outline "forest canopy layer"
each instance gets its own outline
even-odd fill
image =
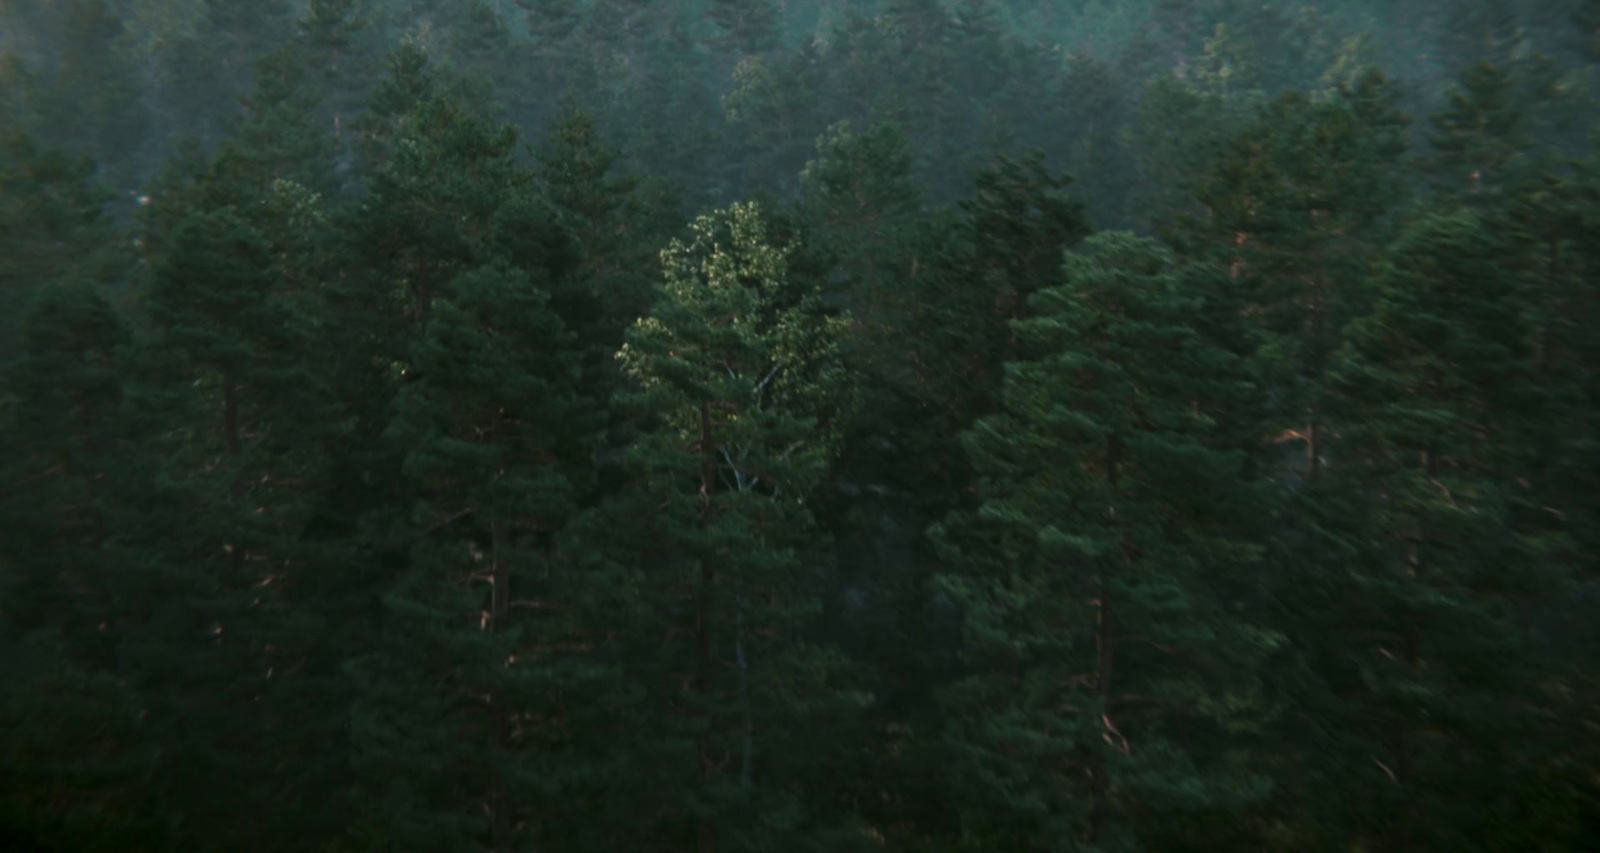
[[[24,851],[537,851],[1039,853],[1595,851],[1600,838],[1600,0],[1325,0],[20,0],[0,8],[0,849]]]

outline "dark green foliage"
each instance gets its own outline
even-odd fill
[[[1463,204],[1481,213],[1504,205],[1504,196],[1520,194],[1542,172],[1549,171],[1553,155],[1560,150],[1560,136],[1571,124],[1565,115],[1576,107],[1569,82],[1548,59],[1536,58],[1502,66],[1483,61],[1465,69],[1449,93],[1445,107],[1431,118],[1430,149],[1420,163],[1441,202]]]
[[[350,67],[353,61],[359,62],[357,51],[362,41],[366,7],[371,5],[360,0],[309,0],[301,17],[296,22],[297,35],[302,46],[314,59],[310,59],[311,70],[323,75],[323,81],[339,92],[345,88],[338,85],[355,69]]]
[[[624,402],[650,417],[649,429],[633,452],[639,506],[650,514],[624,523],[640,527],[628,538],[652,553],[638,582],[651,616],[630,641],[659,643],[630,674],[665,713],[643,721],[631,739],[649,763],[639,768],[661,787],[643,792],[644,834],[698,850],[838,849],[853,817],[831,813],[821,790],[800,786],[808,760],[788,747],[804,734],[829,730],[862,701],[841,678],[844,662],[832,650],[806,641],[820,579],[814,560],[823,559],[808,504],[834,454],[849,381],[836,353],[845,321],[821,315],[814,288],[797,287],[787,280],[784,252],[768,243],[761,213],[754,205],[739,205],[695,220],[692,242],[674,241],[663,255],[664,278],[655,310],[631,329],[619,358],[640,389]]]
[[[0,319],[0,363],[16,355],[23,316],[35,292],[57,280],[96,279],[108,271],[105,237],[107,223],[101,209],[112,195],[94,181],[94,162],[40,145],[28,136],[13,134],[0,140]]]
[[[775,46],[778,34],[777,25],[780,10],[775,0],[710,0],[707,18],[719,31],[713,42],[719,48],[746,55],[763,52]]]
[[[1330,585],[1345,606],[1331,619],[1348,650],[1327,660],[1330,694],[1311,713],[1349,715],[1341,728],[1390,782],[1364,804],[1371,812],[1347,818],[1354,833],[1375,832],[1389,844],[1419,849],[1474,849],[1488,826],[1472,813],[1491,796],[1479,762],[1497,766],[1495,789],[1525,784],[1539,751],[1501,755],[1505,743],[1527,742],[1520,708],[1535,702],[1540,665],[1529,657],[1517,606],[1561,588],[1563,571],[1540,542],[1518,534],[1508,517],[1526,424],[1540,420],[1545,402],[1533,378],[1531,338],[1512,279],[1503,272],[1504,247],[1469,213],[1424,218],[1406,231],[1381,279],[1373,312],[1352,325],[1332,375],[1333,407],[1343,425],[1328,476],[1364,500],[1335,521],[1365,554]],[[1558,830],[1548,827],[1550,841],[1564,843]]]
[[[126,481],[136,498],[118,516],[118,619],[112,622],[126,669],[151,704],[149,724],[175,744],[158,769],[161,786],[186,793],[185,820],[219,837],[268,845],[314,827],[329,815],[324,806],[278,828],[281,837],[244,823],[229,825],[226,816],[326,797],[338,778],[325,772],[337,736],[307,705],[328,699],[311,663],[328,614],[301,599],[327,569],[349,555],[301,542],[328,464],[328,449],[346,426],[344,415],[301,356],[314,344],[276,262],[273,244],[258,230],[227,209],[193,213],[177,228],[155,272],[147,302],[155,337],[131,359],[130,414],[145,450],[139,475]],[[217,780],[246,778],[258,796],[250,800]]]
[[[0,815],[0,838],[12,833],[11,845],[24,849],[153,849],[158,820],[150,819],[148,799],[141,793],[155,753],[140,720],[140,702],[119,670],[119,653],[106,623],[115,617],[119,567],[105,548],[119,497],[115,485],[123,459],[122,380],[116,353],[129,342],[126,329],[106,299],[84,284],[54,284],[42,290],[25,316],[20,357],[6,371],[0,397],[0,477],[7,485],[0,511],[0,643],[4,646],[6,701],[0,704],[4,759],[0,782],[7,808]]]
[[[1295,429],[1294,439],[1305,442],[1305,475],[1316,476],[1324,421],[1319,413],[1323,376],[1345,324],[1368,305],[1367,270],[1394,210],[1405,200],[1399,169],[1409,119],[1395,110],[1393,88],[1381,73],[1370,72],[1319,102],[1293,92],[1276,100],[1222,148],[1210,169],[1194,184],[1199,213],[1181,218],[1173,236],[1195,260],[1204,259],[1227,271],[1203,285],[1211,294],[1209,333],[1239,352],[1250,352],[1264,382],[1272,389],[1265,400],[1252,401],[1256,412],[1235,412],[1229,419],[1235,427],[1255,431],[1240,438],[1250,447]]]
[[[537,176],[543,194],[563,215],[583,254],[557,297],[563,316],[579,338],[575,345],[583,352],[590,391],[598,399],[608,398],[615,375],[615,353],[626,327],[649,310],[659,266],[657,247],[677,225],[679,206],[675,193],[658,179],[638,175],[622,165],[620,153],[607,147],[591,117],[577,111],[565,115],[539,148]]]
[[[1600,185],[1592,138],[1596,15],[1591,0],[1342,0],[784,0],[64,0],[0,3],[0,781],[0,847],[7,850],[362,851],[1232,851],[1360,853],[1599,849],[1600,621]]]
[[[1137,179],[1138,165],[1130,146],[1124,145],[1118,131],[1129,124],[1134,114],[1131,103],[1134,93],[1115,67],[1088,54],[1075,52],[1069,59],[1061,88],[1063,101],[1069,99],[1062,142],[1066,152],[1066,171],[1075,176],[1075,186],[1084,201],[1089,220],[1102,228],[1128,227],[1139,214],[1127,204]]]
[[[1170,256],[1152,242],[1115,232],[1093,237],[1067,260],[1066,282],[1032,297],[1033,317],[1013,323],[1028,357],[1007,365],[1003,409],[963,437],[978,474],[979,508],[934,528],[932,536],[951,551],[952,570],[941,583],[963,614],[967,674],[946,692],[947,737],[963,836],[988,845],[1027,850],[1134,849],[1169,816],[1206,808],[1237,808],[1266,792],[1268,784],[1235,750],[1271,713],[1255,681],[1254,667],[1278,640],[1238,617],[1224,591],[1245,578],[1258,554],[1246,538],[1261,498],[1242,478],[1242,455],[1218,448],[1208,404],[1251,390],[1237,360],[1206,344],[1193,328],[1199,303],[1181,294]]]
[[[306,54],[293,48],[277,50],[263,58],[257,65],[254,91],[242,103],[246,110],[243,123],[235,140],[231,142],[251,161],[250,166],[257,174],[253,195],[259,195],[276,180],[292,180],[318,193],[332,195],[340,188],[335,169],[340,147],[339,128],[324,120],[324,105],[321,93],[313,87],[305,71]]]
[[[788,193],[826,125],[827,68],[816,45],[806,46],[785,60],[773,57],[755,56],[745,57],[732,72],[732,88],[722,101],[724,114],[740,146],[743,162],[741,181],[754,186],[775,186]]]
[[[1520,25],[1518,4],[1504,0],[1461,0],[1448,6],[1444,12],[1441,39],[1446,54],[1457,66],[1447,70],[1454,74],[1461,74],[1477,63],[1505,64],[1526,44],[1526,34]]]
[[[564,711],[551,690],[566,696],[597,675],[578,658],[564,666],[544,651],[581,628],[580,611],[563,596],[572,586],[523,541],[562,525],[588,472],[589,420],[575,386],[579,374],[558,318],[547,308],[551,269],[486,266],[455,275],[434,299],[423,336],[413,345],[408,369],[419,377],[401,388],[386,438],[404,449],[403,467],[412,501],[388,538],[411,542],[408,572],[383,595],[388,614],[379,645],[351,665],[364,694],[355,718],[359,773],[374,786],[364,819],[405,850],[471,846],[475,837],[493,836],[500,847],[523,817],[548,811],[575,773],[528,750],[559,749],[567,736],[555,719]],[[483,786],[462,788],[458,773],[483,778]],[[474,814],[480,798],[494,809],[486,820]],[[433,696],[430,704],[418,707],[406,697]]]
[[[802,250],[815,257],[811,262],[826,270],[829,293],[845,297],[857,314],[881,322],[886,307],[909,272],[903,247],[911,240],[917,218],[925,209],[922,194],[912,179],[913,156],[903,131],[893,124],[881,124],[856,134],[848,122],[833,126],[816,141],[816,155],[801,173],[801,207],[812,231]]]
[[[923,474],[944,479],[951,489],[930,489],[923,493],[952,495],[961,489],[960,461],[947,460],[952,436],[976,417],[992,412],[1004,363],[1018,354],[1009,322],[1023,316],[1028,297],[1059,282],[1059,256],[1087,235],[1081,204],[1066,195],[1069,178],[1050,173],[1038,155],[1019,161],[1005,159],[976,177],[976,195],[962,203],[958,228],[924,257],[912,259],[915,266],[928,265],[920,277],[914,269],[901,326],[912,339],[901,351],[906,363],[908,394],[920,412],[909,421],[916,424],[918,455],[925,459]],[[946,445],[934,450],[925,441]]]
[[[112,155],[109,171],[121,185],[131,185],[139,173],[141,148],[152,133],[152,118],[140,91],[134,65],[114,47],[122,35],[122,22],[115,4],[98,0],[73,0],[62,5],[52,40],[59,51],[49,75],[23,91],[28,123],[17,126],[18,130],[31,126],[40,139],[98,159]]]
[[[1452,94],[1448,108],[1433,120],[1436,131],[1431,141],[1435,152],[1433,168],[1444,191],[1455,196],[1480,196],[1499,188],[1512,177],[1506,173],[1510,160],[1527,145],[1527,140],[1512,136],[1522,130],[1524,105],[1516,101],[1508,70],[1485,62],[1471,67],[1463,72],[1459,89]]]
[[[639,47],[609,56],[611,67],[598,69],[594,87],[613,93],[605,99],[606,115],[626,136],[626,149],[635,165],[674,184],[683,191],[689,210],[698,210],[736,198],[737,185],[729,174],[735,167],[715,154],[727,150],[717,90],[709,83],[703,67],[694,52],[692,35],[682,21],[670,20],[649,31],[652,37]],[[652,57],[640,73],[630,71],[633,55]],[[718,162],[719,168],[706,170],[707,161]],[[631,85],[615,79],[625,73]],[[642,12],[628,18],[649,20]]]
[[[390,154],[389,146],[400,131],[406,118],[432,97],[437,89],[436,74],[431,67],[428,54],[421,46],[414,43],[406,43],[394,50],[387,58],[387,73],[368,101],[366,110],[353,125],[357,135],[356,149],[363,159],[368,173],[376,173]]]
[[[378,443],[359,462],[364,479],[390,484],[391,494],[369,496],[356,516],[375,551],[395,553],[399,572],[367,575],[382,609],[346,667],[357,693],[351,737],[360,808],[351,830],[366,843],[411,850],[536,843],[567,826],[563,813],[594,784],[599,767],[537,757],[586,735],[569,714],[589,715],[570,706],[612,683],[607,664],[568,650],[585,646],[592,623],[589,579],[562,576],[547,545],[591,487],[598,422],[595,390],[585,387],[585,347],[596,347],[594,297],[573,280],[583,256],[559,212],[537,192],[534,173],[513,162],[516,132],[472,118],[437,97],[401,109],[388,83],[379,94],[395,105],[386,160],[369,178],[370,195],[344,228],[351,278],[336,296],[353,339],[341,343],[350,358],[349,388],[393,404],[365,408],[356,430]],[[589,337],[580,343],[567,328],[568,319]],[[423,692],[433,698],[421,706],[410,699]]]
[[[1338,47],[1329,37],[1330,26],[1320,18],[1318,6],[1245,0],[1159,0],[1154,18],[1167,31],[1192,49],[1205,46],[1205,58],[1223,60],[1208,70],[1205,63],[1197,63],[1199,73],[1227,71],[1229,87],[1265,88],[1265,93],[1272,96],[1286,89],[1308,90],[1316,83]]]
[[[1591,58],[1600,56],[1600,5],[1591,0],[1578,0],[1572,13],[1571,21],[1578,35],[1578,42],[1581,50]]]
[[[229,135],[239,98],[248,91],[256,60],[285,39],[292,31],[289,4],[281,0],[203,0],[198,6],[193,26],[176,38],[170,50],[162,58],[157,118],[168,144],[191,134],[211,148],[219,144]]]
[[[92,556],[107,536],[106,485],[116,461],[121,434],[122,377],[117,364],[118,351],[129,342],[127,331],[111,306],[87,284],[56,284],[42,290],[22,324],[22,352],[6,373],[4,428],[7,448],[3,475],[10,486],[4,513],[6,619],[22,631],[51,635],[79,658],[106,668],[114,664],[115,654],[97,628],[110,614],[108,569]]]

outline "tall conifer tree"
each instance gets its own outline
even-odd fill
[[[1351,534],[1366,543],[1340,582],[1350,603],[1336,610],[1339,633],[1348,676],[1327,711],[1343,715],[1383,785],[1372,792],[1373,830],[1387,844],[1414,849],[1479,849],[1483,833],[1509,833],[1527,825],[1503,811],[1490,791],[1525,786],[1537,742],[1526,728],[1541,665],[1528,654],[1528,637],[1518,612],[1562,588],[1566,566],[1545,551],[1550,541],[1527,537],[1513,524],[1510,511],[1530,446],[1528,427],[1545,417],[1549,401],[1534,378],[1533,338],[1515,276],[1505,266],[1507,245],[1470,212],[1429,216],[1407,229],[1380,277],[1378,300],[1372,312],[1351,325],[1332,377],[1343,431],[1337,477],[1366,507]],[[1508,835],[1488,847],[1529,843]]]
[[[806,628],[819,604],[818,537],[808,504],[837,450],[837,429],[849,396],[849,378],[837,355],[845,320],[823,316],[813,289],[792,286],[785,272],[785,252],[770,243],[759,208],[741,204],[695,220],[691,242],[675,242],[663,253],[664,277],[656,309],[631,330],[619,358],[640,389],[627,403],[650,418],[650,429],[635,449],[640,507],[651,507],[638,543],[653,554],[640,581],[656,614],[639,638],[639,676],[650,690],[653,718],[637,738],[651,760],[645,772],[666,785],[650,795],[665,811],[649,832],[703,852],[764,849],[775,842],[796,850],[833,849],[849,837],[814,789],[795,785],[803,761],[794,746],[857,701],[839,683],[841,659],[807,640]]]
[[[946,692],[946,739],[967,843],[1021,850],[1132,850],[1186,813],[1236,809],[1268,790],[1239,744],[1270,712],[1256,682],[1258,665],[1278,640],[1240,615],[1228,594],[1260,556],[1248,535],[1262,495],[1243,478],[1242,455],[1218,441],[1209,411],[1220,401],[1252,390],[1238,359],[1197,334],[1198,301],[1182,293],[1170,253],[1129,233],[1098,234],[1066,259],[1066,282],[1032,296],[1033,316],[1014,322],[1023,357],[1007,365],[1002,409],[962,437],[977,471],[979,508],[934,527],[931,535],[948,550],[951,569],[941,582],[963,612],[967,673]]]

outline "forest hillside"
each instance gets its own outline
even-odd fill
[[[0,0],[0,849],[18,852],[956,853],[1583,853],[1600,844],[1600,0],[411,0]]]

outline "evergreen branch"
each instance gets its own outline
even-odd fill
[[[405,542],[407,546],[412,545],[465,517],[476,513],[478,508],[467,508],[453,514],[415,535]]]
[[[46,470],[24,478],[13,485],[13,489],[20,489],[30,485],[35,482],[52,476],[64,470],[65,464],[59,464]]]
[[[736,491],[743,492],[753,488],[760,482],[760,477],[747,475],[733,459],[724,444],[720,448],[728,469],[733,471],[737,482]],[[741,453],[741,461],[747,453],[747,447]],[[751,476],[747,483],[746,476]]]
[[[1167,654],[1177,656],[1181,656],[1182,652],[1175,647],[1157,642],[1144,636],[1143,635],[1122,635],[1115,638],[1118,644],[1127,642],[1136,643],[1141,643]]]
[[[523,600],[513,600],[508,603],[511,608],[521,608],[550,613],[565,613],[569,609],[565,606],[534,599],[527,599]]]
[[[1106,729],[1102,734],[1103,739],[1108,743],[1119,749],[1125,755],[1130,754],[1130,745],[1127,739],[1116,727],[1107,714],[1101,714],[1101,720]],[[1116,741],[1111,738],[1115,735]]]
[[[762,392],[769,383],[783,367],[782,361],[778,361],[772,368],[757,384],[753,390],[758,400]]]

